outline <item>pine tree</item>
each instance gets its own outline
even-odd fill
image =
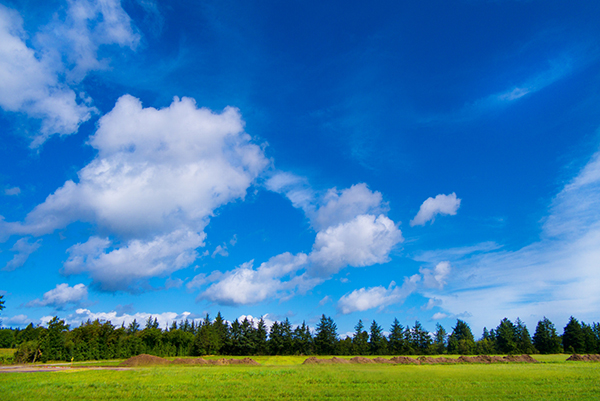
[[[545,317],[540,321],[538,323],[533,338],[533,344],[537,351],[543,354],[553,354],[562,352],[561,345],[561,341],[556,331],[554,324],[548,319]]]
[[[374,319],[370,327],[369,344],[370,355],[385,355],[387,352],[387,341],[383,333],[382,327],[378,325]]]
[[[525,324],[517,317],[515,324],[515,335],[517,352],[524,354],[530,354],[535,352],[529,332]]]
[[[434,335],[434,341],[435,349],[437,354],[444,354],[446,351],[447,333],[443,326],[439,323],[437,323],[436,326],[436,331]]]
[[[505,317],[495,331],[496,346],[497,350],[501,353],[508,354],[513,354],[517,352],[517,348],[515,331],[515,327],[513,323]]]
[[[564,350],[569,353],[585,353],[585,340],[583,332],[581,325],[578,320],[571,316],[569,321],[564,329],[562,341]]]
[[[407,353],[407,345],[405,339],[404,331],[404,327],[400,324],[398,320],[395,318],[390,329],[390,334],[388,340],[389,348],[392,354],[398,355],[402,355]]]
[[[368,355],[369,344],[368,343],[369,337],[368,333],[364,329],[364,325],[360,319],[355,327],[355,332],[352,341],[353,355]]]
[[[448,353],[455,354],[469,355],[475,353],[475,344],[474,337],[470,328],[468,324],[462,320],[458,319],[456,325],[453,329],[453,331],[449,337],[448,342]]]
[[[266,325],[262,316],[257,326],[256,335],[256,355],[266,355],[268,350],[267,349],[267,332]]]
[[[337,332],[337,326],[331,317],[327,317],[323,314],[317,326],[314,341],[316,352],[321,355],[331,355],[335,354],[336,347],[338,339]]]

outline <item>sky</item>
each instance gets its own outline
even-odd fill
[[[0,0],[0,295],[4,295],[3,326],[43,324],[56,315],[75,326],[88,319],[108,319],[116,325],[155,316],[163,328],[172,321],[221,313],[228,320],[247,317],[315,326],[322,314],[333,317],[341,334],[351,333],[358,320],[376,321],[387,330],[395,317],[405,326],[418,320],[431,332],[438,322],[450,330],[458,319],[468,322],[478,338],[483,328],[495,328],[504,317],[525,321],[531,332],[545,315],[561,330],[571,315],[590,324],[600,318],[600,2],[479,0],[399,2],[303,1]]]

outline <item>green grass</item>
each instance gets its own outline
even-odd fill
[[[5,348],[0,348],[0,358],[5,357],[12,357],[14,354],[16,350],[17,349]]]
[[[564,362],[563,356],[539,364],[445,365],[406,366],[400,365],[299,365],[304,357],[261,357],[254,358],[267,366],[174,366],[143,368],[125,371],[92,370],[76,369],[67,371],[46,373],[14,373],[0,374],[0,392],[2,400],[41,399],[54,400],[75,399],[82,400],[127,399],[135,400],[150,399],[340,399],[457,400],[537,400],[600,399],[600,363]]]

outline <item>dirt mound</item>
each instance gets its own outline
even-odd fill
[[[202,358],[178,358],[174,360],[173,359],[172,364],[180,364],[199,365],[203,365],[208,364],[208,362]]]
[[[170,361],[159,357],[146,354],[142,354],[130,358],[126,360],[119,364],[119,366],[125,366],[127,367],[138,366],[165,365],[170,364]]]
[[[381,357],[377,357],[372,360],[376,363],[390,364],[393,364],[394,362],[388,359],[386,359]]]
[[[417,364],[421,363],[417,360],[409,357],[402,356],[398,356],[390,359],[393,363],[400,364],[406,364],[404,365],[411,364]]]
[[[247,358],[237,359],[229,359],[228,362],[231,365],[261,365],[253,359],[245,357]]]
[[[583,355],[573,354],[566,360],[569,361],[577,361],[596,362],[600,362],[600,355],[596,354],[591,354]]]
[[[320,359],[313,356],[306,359],[303,363],[304,364],[329,364],[333,363],[332,359]]]
[[[350,361],[351,363],[364,364],[370,364],[375,363],[372,359],[364,357],[356,356],[358,357],[351,358]]]
[[[336,357],[332,357],[334,358],[331,358],[332,363],[339,364],[349,364],[350,362],[349,360],[341,358]]]
[[[419,359],[421,364],[448,364],[452,363],[453,364],[458,362],[458,360],[453,358],[441,357],[434,358],[432,357],[420,357]]]
[[[502,358],[507,362],[530,363],[535,363],[539,362],[537,361],[529,355],[524,354],[522,355],[508,355]]]

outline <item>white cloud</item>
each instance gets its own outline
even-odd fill
[[[31,254],[37,250],[41,245],[41,240],[38,240],[32,243],[29,242],[29,238],[22,238],[17,240],[13,247],[12,246],[11,251],[15,253],[13,257],[5,266],[2,270],[5,271],[11,271],[23,266],[26,262]]]
[[[14,316],[3,319],[2,318],[3,322],[6,326],[24,326],[30,323],[31,321],[32,320],[28,318],[28,316],[23,314],[19,314]]]
[[[293,290],[298,288],[302,289],[306,284],[303,276],[297,276],[296,272],[306,265],[308,257],[302,253],[295,255],[285,253],[274,257],[260,265],[257,269],[253,269],[253,261],[245,263],[233,270],[226,273],[215,283],[200,294],[199,298],[227,305],[254,304],[276,296],[281,297]]]
[[[442,305],[442,301],[440,299],[434,298],[430,298],[427,303],[427,304],[421,307],[424,310],[430,310],[434,308],[435,307],[440,306]]]
[[[401,232],[395,223],[383,214],[375,215],[370,213],[387,211],[387,205],[383,202],[381,193],[369,190],[366,184],[358,184],[344,190],[330,189],[320,196],[310,188],[306,179],[289,173],[277,173],[268,180],[265,185],[268,189],[283,194],[291,200],[294,206],[302,209],[310,220],[313,227],[318,230],[312,251],[308,255],[301,253],[294,255],[286,253],[274,257],[255,270],[252,261],[226,273],[198,297],[223,304],[250,304],[259,302],[272,297],[286,299],[298,292],[302,293],[319,285],[346,266],[362,267],[389,262],[390,251],[403,240]],[[198,280],[194,279],[194,288],[203,285],[206,279],[203,275]]]
[[[108,321],[117,326],[125,325],[126,327],[135,320],[140,325],[140,329],[143,329],[148,318],[157,319],[160,328],[164,329],[169,327],[172,322],[188,319],[197,321],[201,319],[194,318],[190,312],[177,313],[173,312],[152,313],[140,312],[133,314],[124,313],[120,314],[115,311],[105,312],[93,312],[88,309],[80,308],[73,313],[63,318],[68,325],[77,326],[83,322],[89,320],[93,321],[97,319],[101,321]],[[52,316],[41,318],[42,322],[50,320]]]
[[[310,258],[312,265],[309,271],[311,275],[325,277],[338,272],[343,267],[347,265],[355,267],[371,266],[389,261],[389,254],[396,245],[403,240],[401,232],[392,220],[383,215],[376,216],[370,215],[359,215],[349,222],[330,227],[317,234]]]
[[[218,255],[225,257],[229,256],[229,254],[225,245],[221,246],[222,245],[218,245],[215,249],[211,256],[213,258],[214,258]]]
[[[69,305],[73,306],[77,306],[87,299],[88,291],[87,287],[83,284],[78,284],[72,287],[65,283],[59,284],[53,289],[43,294],[43,299],[36,299],[27,303],[25,307],[39,307],[50,306],[56,309],[63,309]]]
[[[5,189],[5,195],[10,196],[18,195],[21,193],[21,189],[18,187],[11,187],[13,188],[9,188]]]
[[[79,124],[89,119],[95,109],[77,103],[75,92],[59,81],[57,72],[52,63],[45,59],[38,59],[34,51],[25,44],[26,36],[22,26],[23,21],[17,12],[0,5],[0,107],[8,111],[25,113],[31,117],[42,120],[41,132],[34,138],[31,146],[35,148],[40,145],[51,135],[57,133],[63,135],[71,134],[77,131]]]
[[[64,274],[89,273],[97,287],[107,291],[124,290],[138,290],[146,278],[168,274],[191,264],[198,256],[195,249],[204,245],[204,229],[215,209],[237,199],[243,199],[248,188],[269,163],[260,147],[251,143],[251,138],[243,130],[244,124],[238,111],[229,107],[219,114],[206,109],[198,109],[191,98],[176,99],[165,109],[143,108],[139,100],[127,95],[119,99],[114,109],[99,120],[97,132],[90,138],[90,143],[98,152],[98,156],[78,173],[79,182],[68,181],[26,216],[24,223],[3,223],[5,233],[43,235],[79,220],[97,225],[100,232],[109,233],[112,237],[93,236],[85,243],[69,248],[70,256],[64,266]]]
[[[434,221],[436,215],[440,214],[443,215],[456,215],[457,211],[460,206],[461,200],[457,198],[455,193],[448,195],[439,194],[434,198],[431,197],[424,201],[414,219],[410,221],[410,226],[420,225],[424,225],[429,221]]]
[[[448,317],[448,315],[444,313],[438,312],[432,316],[432,320],[440,320]]]
[[[343,314],[347,314],[358,311],[363,311],[379,307],[380,308],[393,304],[401,303],[417,288],[417,284],[420,280],[420,275],[414,275],[409,278],[405,278],[403,285],[399,288],[394,281],[386,288],[382,286],[367,288],[361,288],[353,291],[341,297],[337,305],[338,310]]]
[[[330,296],[326,296],[320,300],[319,305],[319,306],[323,306],[331,301],[331,297]]]
[[[423,276],[423,281],[425,286],[431,288],[443,289],[444,285],[446,284],[446,280],[451,271],[451,267],[449,261],[444,261],[437,264],[434,269],[429,269],[421,267],[419,271]]]

